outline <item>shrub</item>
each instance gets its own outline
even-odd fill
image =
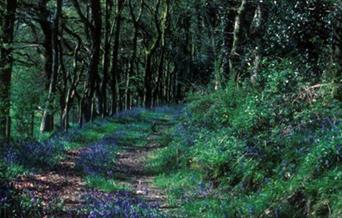
[[[187,200],[183,200],[184,189],[172,184],[168,195],[181,202],[181,211],[192,217],[204,214],[203,217],[221,216],[238,217],[287,217],[326,216],[337,217],[341,216],[342,207],[340,203],[342,186],[338,183],[341,177],[342,129],[341,123],[342,111],[342,102],[334,98],[336,88],[336,84],[326,78],[317,83],[317,80],[305,78],[299,72],[295,63],[285,60],[281,63],[266,63],[266,67],[258,76],[258,81],[253,84],[246,82],[238,84],[230,83],[225,89],[206,94],[193,94],[188,98],[189,102],[182,117],[183,129],[177,133],[174,128],[174,136],[170,147],[159,151],[154,156],[151,163],[165,169],[171,169],[167,166],[172,164],[172,174],[163,177],[175,175],[179,172],[192,172],[199,173],[205,186],[214,185],[214,195],[203,199],[193,196]],[[177,178],[184,183],[182,187],[193,187],[190,180]],[[191,141],[178,139],[184,136],[191,135]]]

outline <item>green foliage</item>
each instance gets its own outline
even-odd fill
[[[85,181],[88,187],[97,189],[98,190],[105,192],[124,191],[129,191],[129,187],[126,186],[121,184],[118,184],[118,182],[112,179],[105,178],[100,176],[87,176],[86,178],[85,176]]]
[[[88,125],[83,128],[84,129],[79,130],[75,129],[71,130],[71,131],[67,137],[61,138],[58,143],[59,143],[67,150],[71,150],[81,148],[93,143],[113,134],[113,132],[114,132],[119,129],[122,125],[117,123],[113,121],[110,122],[108,121],[101,122],[97,121],[97,123],[93,123],[92,125]]]
[[[5,178],[10,179],[14,179],[18,177],[20,175],[22,175],[27,172],[27,168],[26,170],[25,167],[21,165],[17,164],[10,164],[7,169],[7,170],[4,171],[5,175]]]
[[[189,145],[192,143],[190,137],[189,132],[183,125],[179,124],[172,128],[167,132],[163,132],[163,137],[159,138],[160,144],[164,146],[151,153],[149,159],[151,160],[147,163],[147,167],[151,170],[156,172],[160,172],[172,170],[177,168],[180,166],[189,164]]]
[[[175,172],[168,175],[160,175],[160,176],[156,178],[155,183],[157,186],[161,188],[166,190],[168,194],[168,200],[170,204],[174,206],[180,204],[179,199],[184,197],[189,198],[193,195],[195,195],[202,180],[200,174],[194,171],[177,171],[179,172]]]
[[[222,169],[220,169],[229,163],[232,164],[238,162],[240,157],[243,155],[244,147],[244,142],[238,141],[236,138],[229,136],[230,129],[223,129],[217,132],[211,132],[205,131],[200,133],[196,141],[196,146],[193,146],[190,151],[193,156],[191,162],[193,167],[201,169],[205,171],[205,172],[214,171],[215,177],[220,176]]]
[[[169,144],[166,148],[162,148],[150,155],[149,159],[151,160],[148,164],[147,168],[152,171],[159,172],[166,170],[174,169],[179,166],[179,153],[181,152],[184,154],[186,151],[179,146],[181,144],[171,143],[173,144]]]
[[[12,110],[13,130],[14,128],[13,135],[17,138],[32,138],[36,136],[38,131],[39,123],[39,114],[37,113],[37,109],[39,105],[42,91],[42,83],[36,80],[37,76],[35,72],[36,69],[19,65],[14,68],[13,73],[13,81],[15,81],[12,86],[11,90],[12,96]]]
[[[284,217],[322,216],[341,217],[342,206],[338,202],[341,198],[341,162],[342,128],[341,123],[342,103],[334,98],[335,83],[328,77],[322,78],[319,82],[303,77],[295,62],[285,60],[279,63],[266,60],[264,70],[254,84],[247,82],[240,84],[230,83],[225,89],[206,95],[200,94],[191,96],[182,121],[183,130],[193,136],[190,142],[183,139],[187,134],[180,135],[176,128],[173,131],[179,135],[174,138],[169,147],[154,154],[150,164],[166,170],[173,169],[173,174],[163,176],[156,181],[158,185],[168,189],[170,198],[180,207],[180,211],[190,217],[200,216],[207,217],[273,217],[277,216]],[[209,189],[207,195],[201,198],[195,195],[190,195],[186,192],[196,193],[192,187],[196,187],[189,178],[195,173],[207,186],[213,185],[214,189]]]
[[[204,126],[208,128],[214,128],[220,125],[227,123],[229,115],[228,112],[229,103],[228,98],[233,97],[234,93],[229,93],[233,95],[231,96],[226,96],[227,93],[224,90],[213,93],[212,95],[197,95],[199,96],[193,95],[188,97],[188,101],[191,103],[187,107],[189,111],[186,112],[191,116],[191,121],[197,124]],[[222,96],[228,97],[223,99]]]

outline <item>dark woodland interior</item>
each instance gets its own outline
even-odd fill
[[[342,0],[76,0],[0,0],[0,217],[204,217],[208,218],[225,217],[326,217],[337,218],[342,216]]]

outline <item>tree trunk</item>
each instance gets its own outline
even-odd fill
[[[60,19],[62,11],[63,0],[57,0],[57,8],[55,14],[53,24],[48,20],[48,16],[50,13],[47,8],[48,0],[41,0],[38,7],[40,20],[40,24],[45,36],[44,44],[45,52],[45,72],[47,81],[46,86],[48,93],[47,99],[44,108],[42,120],[40,130],[42,132],[48,132],[53,131],[54,127],[54,116],[52,110],[53,101],[56,90],[56,86],[59,66],[59,35]]]
[[[160,101],[161,100],[160,95],[161,95],[163,91],[162,87],[163,81],[164,68],[165,54],[165,50],[164,45],[161,49],[160,60],[158,68],[158,74],[156,83],[156,87],[154,91],[154,96],[153,98],[155,99],[154,106],[157,106],[157,103],[158,97]]]
[[[152,84],[152,77],[153,73],[152,68],[152,54],[151,52],[147,52],[145,64],[146,64],[145,71],[145,77],[144,81],[145,93],[144,99],[146,108],[151,108],[152,106],[152,91],[153,93]]]
[[[236,81],[239,75],[238,69],[238,65],[241,63],[240,56],[242,55],[240,49],[240,45],[241,39],[243,32],[242,30],[243,20],[245,16],[247,7],[247,0],[241,0],[240,6],[237,13],[235,20],[234,26],[233,37],[233,42],[229,57],[229,71],[232,75],[233,73]]]
[[[61,125],[64,131],[67,131],[69,127],[69,113],[72,108],[72,104],[74,100],[77,95],[77,87],[80,81],[83,70],[85,64],[79,65],[78,60],[82,42],[81,38],[70,30],[64,26],[63,26],[66,33],[68,33],[72,36],[77,40],[74,50],[73,59],[73,71],[68,71],[64,69],[63,55],[63,51],[60,47],[60,57],[63,75],[63,84],[64,82],[63,93],[60,97],[63,102],[61,105]],[[73,116],[73,120],[77,120],[74,118]]]
[[[130,71],[130,63],[131,62],[127,61],[126,66],[125,72],[126,72],[125,88],[124,99],[124,108],[125,110],[129,110],[130,108],[130,92],[131,94],[130,87],[130,76],[131,78]]]
[[[107,88],[109,76],[108,75],[110,64],[110,31],[111,27],[110,22],[110,17],[112,9],[111,0],[106,0],[105,22],[105,40],[104,38],[105,43],[104,47],[103,70],[103,74],[101,88],[100,110],[102,117],[104,117],[108,114],[107,105]]]
[[[153,105],[153,74],[152,63],[153,57],[157,49],[160,44],[164,45],[164,37],[167,23],[169,16],[169,11],[170,1],[168,0],[164,2],[165,5],[164,10],[160,18],[158,18],[159,12],[161,5],[161,0],[158,0],[156,4],[154,15],[154,20],[156,27],[157,31],[157,35],[150,46],[149,47],[145,49],[145,69],[144,88],[145,90],[144,95],[145,107],[150,109]]]
[[[236,6],[236,2],[235,4],[231,1],[229,2],[231,2],[228,7],[224,7],[224,11],[222,13],[222,22],[223,38],[222,43],[223,41],[222,48],[222,56],[223,60],[222,61],[222,66],[221,73],[222,71],[223,86],[229,78],[230,76],[229,61],[230,53],[231,51],[234,38],[233,39],[234,24],[234,20],[236,16],[236,10],[234,9]]]
[[[250,37],[254,39],[255,48],[254,53],[254,58],[253,71],[251,77],[251,83],[255,83],[260,70],[263,52],[263,45],[264,43],[263,38],[265,30],[266,25],[264,24],[267,22],[268,16],[268,10],[263,2],[259,1],[255,11],[252,29],[254,29],[253,30]]]
[[[138,42],[139,24],[139,23],[141,19],[144,7],[143,2],[143,0],[141,0],[139,12],[137,16],[134,13],[134,8],[132,4],[132,0],[130,0],[129,3],[130,14],[133,22],[134,31],[133,38],[133,43],[132,54],[130,60],[129,72],[129,76],[133,76],[137,74],[133,72],[137,62],[136,58],[137,59]],[[128,91],[127,95],[129,95],[130,96],[129,109],[132,107],[131,91],[130,87],[127,91]],[[136,69],[137,70],[138,70],[137,66]]]
[[[98,67],[100,63],[100,51],[101,47],[102,27],[101,0],[92,0],[90,4],[91,10],[91,20],[92,20],[90,28],[91,30],[91,59],[87,76],[86,88],[82,103],[83,116],[84,122],[89,122],[95,114],[92,114],[92,108],[95,91],[96,87],[96,82],[97,84],[99,78],[98,71],[99,73]]]
[[[121,25],[122,21],[121,15],[125,0],[117,0],[116,16],[115,21],[115,31],[114,42],[112,58],[112,67],[111,71],[112,79],[111,89],[112,93],[112,114],[116,113],[118,109],[119,92],[118,81],[119,78],[118,65],[119,52],[120,38]]]
[[[48,132],[53,130],[54,122],[53,116],[51,112],[50,104],[49,100],[51,93],[50,93],[52,74],[53,76],[53,56],[52,35],[53,35],[50,21],[48,20],[49,14],[47,7],[47,0],[40,0],[38,3],[38,7],[39,21],[41,28],[44,34],[44,41],[43,45],[44,49],[44,67],[45,81],[46,79],[45,86],[45,90],[49,93],[46,102],[44,106],[43,112],[40,129],[41,132]]]
[[[10,93],[12,70],[12,63],[13,63],[11,42],[13,42],[14,32],[14,28],[16,16],[17,0],[6,0],[6,5],[5,14],[1,24],[3,32],[0,39],[0,82],[1,86],[0,87],[0,141],[9,141],[10,137],[10,126],[11,122],[10,113],[10,104],[11,102],[10,97]]]

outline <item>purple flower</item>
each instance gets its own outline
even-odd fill
[[[16,163],[17,163],[19,158],[17,154],[14,150],[10,148],[11,149],[9,149],[5,152],[4,159],[5,163],[9,165]]]
[[[136,197],[131,193],[125,191],[121,191],[116,193],[101,193],[97,192],[93,193],[89,193],[88,195],[84,196],[88,205],[88,218],[107,217],[125,217],[129,218],[138,217],[163,217],[161,213],[158,210],[158,208],[148,204],[141,199]]]
[[[112,140],[111,144],[103,143],[103,141],[101,141],[97,143],[92,145],[86,149],[82,151],[78,158],[76,162],[76,166],[82,169],[84,173],[92,175],[100,174],[101,175],[106,175],[111,174],[113,168],[115,163],[114,159],[115,157],[115,152],[116,146]]]

